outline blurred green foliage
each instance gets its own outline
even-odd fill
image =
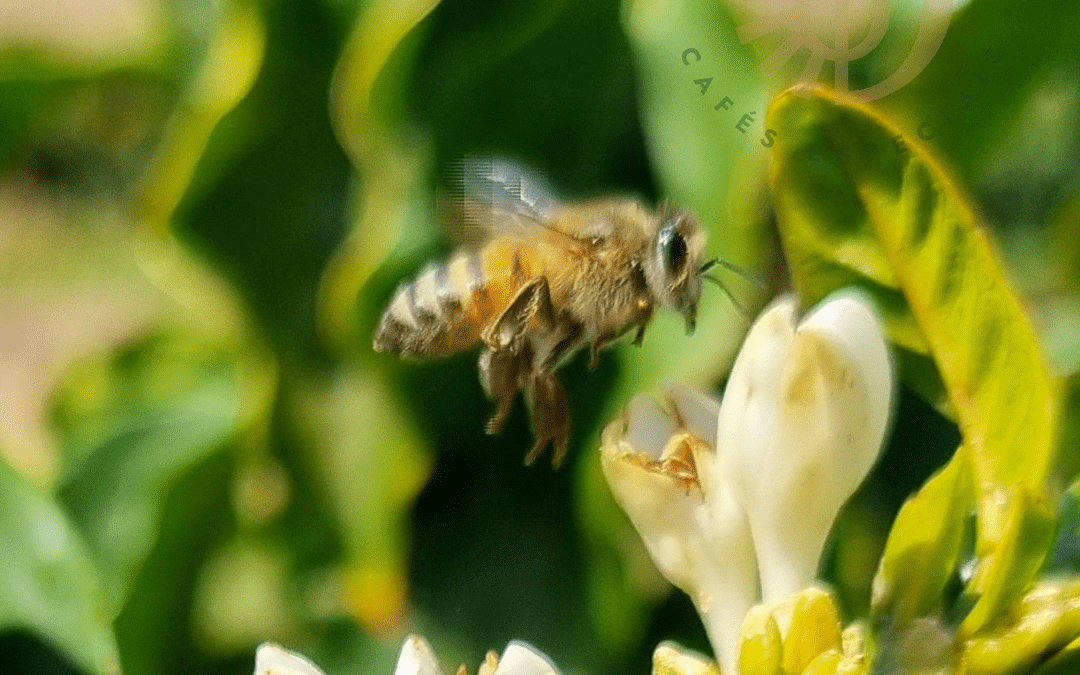
[[[848,282],[870,288],[886,318],[904,375],[891,439],[880,465],[841,516],[824,568],[845,621],[869,615],[872,578],[896,514],[901,514],[889,544],[913,561],[924,542],[936,573],[888,598],[914,617],[940,607],[957,626],[982,597],[994,599],[971,632],[990,650],[1016,634],[1029,641],[1013,663],[1030,667],[1069,634],[1074,590],[1029,591],[1048,549],[1048,569],[1076,573],[1076,488],[1065,490],[1080,466],[1080,39],[1075,34],[1080,5],[972,0],[957,8],[937,56],[913,82],[864,111],[814,99],[779,98],[767,123],[769,101],[793,82],[791,72],[767,79],[757,67],[775,42],[738,40],[744,9],[720,2],[456,1],[128,0],[121,11],[60,12],[28,33],[0,30],[0,531],[0,654],[10,672],[245,673],[257,642],[273,639],[305,652],[332,674],[388,672],[405,633],[426,634],[445,664],[474,663],[515,637],[537,644],[569,673],[645,673],[661,639],[708,651],[691,603],[665,587],[601,479],[595,449],[601,425],[635,393],[671,378],[718,389],[749,321],[719,293],[705,290],[697,334],[687,338],[678,317],[658,315],[639,351],[625,344],[605,353],[595,373],[579,358],[564,370],[574,420],[571,458],[560,472],[520,465],[529,436],[521,409],[498,438],[483,435],[487,413],[472,353],[422,366],[371,353],[370,334],[395,285],[450,249],[433,212],[443,168],[465,153],[494,153],[538,167],[567,199],[616,192],[673,200],[697,211],[709,232],[709,251],[750,269],[775,292],[791,282],[808,302]],[[921,262],[889,241],[921,223],[938,239],[941,221],[957,222],[956,232],[988,232],[957,261]],[[866,170],[827,151],[818,165],[798,161],[801,144],[884,142],[893,130],[911,142],[906,160]],[[994,316],[988,324],[926,298],[935,274],[955,275],[958,293]],[[873,84],[903,43],[891,41],[851,66],[852,89]],[[1012,633],[999,615],[1025,603],[1060,609],[1051,625]],[[967,383],[991,342],[1023,361]],[[960,570],[990,548],[1014,555],[983,557],[977,598],[960,593]],[[752,310],[766,301],[766,291],[732,278],[732,292]],[[1039,672],[1068,672],[1078,650],[1073,642]],[[904,521],[939,525],[929,543],[901,532]],[[938,488],[961,469],[979,477],[972,490]],[[966,509],[978,500],[983,530],[974,541]],[[1062,529],[1051,538],[1052,509],[1062,495]],[[986,496],[1001,486],[1012,491],[992,510]],[[963,440],[963,452],[919,492]],[[934,121],[934,138],[914,141],[926,120]],[[898,22],[921,4],[896,1]],[[768,127],[779,131],[773,148],[761,143]]]

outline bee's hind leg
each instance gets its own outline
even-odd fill
[[[530,380],[525,393],[529,404],[535,441],[525,460],[526,465],[532,465],[550,442],[554,445],[553,467],[558,468],[567,453],[569,436],[569,415],[567,398],[562,384],[554,375],[536,374]]]
[[[496,403],[496,410],[488,422],[486,429],[487,433],[492,435],[500,433],[512,410],[517,391],[522,387],[524,376],[528,373],[531,356],[528,349],[514,351],[507,349],[495,349],[485,346],[479,358],[480,381],[487,396]]]

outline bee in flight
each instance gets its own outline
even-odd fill
[[[517,391],[523,390],[530,413],[535,441],[524,462],[531,465],[550,442],[554,445],[553,465],[559,466],[567,451],[569,431],[567,396],[554,372],[583,346],[590,346],[593,368],[600,350],[634,328],[634,345],[640,345],[653,312],[660,306],[671,307],[684,317],[688,333],[694,329],[702,276],[716,261],[700,262],[706,236],[694,215],[665,203],[653,212],[631,198],[607,198],[566,205],[559,204],[536,182],[508,163],[490,160],[465,160],[461,169],[462,188],[456,195],[451,225],[471,240],[444,263],[432,265],[398,289],[381,318],[373,340],[375,350],[413,358],[444,357],[482,344],[479,363],[481,385],[497,407],[487,426],[488,434],[498,434],[510,414]]]

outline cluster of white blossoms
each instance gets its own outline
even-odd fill
[[[489,651],[477,671],[477,675],[559,675],[548,657],[526,643],[514,640],[506,647],[501,656]],[[257,652],[254,675],[325,675],[320,669],[304,657],[273,644],[268,643],[260,646]],[[444,675],[432,649],[424,639],[412,634],[404,641],[395,670],[393,675]],[[456,672],[464,672],[464,666]]]
[[[722,402],[679,384],[666,387],[666,409],[647,396],[634,397],[625,414],[604,429],[601,449],[603,469],[618,503],[628,514],[662,574],[692,598],[704,622],[722,673],[738,673],[740,634],[764,636],[765,655],[753,655],[750,661],[777,663],[775,630],[801,633],[783,644],[785,672],[800,672],[817,655],[830,673],[842,658],[859,659],[858,631],[846,631],[841,639],[831,600],[813,585],[822,550],[839,509],[861,483],[878,457],[889,418],[894,385],[887,345],[874,314],[857,295],[837,295],[797,323],[797,307],[792,297],[781,298],[764,311],[751,329],[736,360]],[[489,651],[477,675],[558,675],[548,657],[524,643],[514,641],[499,656]],[[255,675],[324,675],[303,657],[268,643],[257,652]],[[444,675],[430,647],[421,637],[409,636],[403,645],[394,675]],[[715,673],[715,665],[662,644],[655,655],[657,672]],[[833,625],[837,635],[820,639],[813,623]]]
[[[738,673],[740,630],[752,606],[780,607],[776,617],[782,631],[788,629],[782,606],[794,593],[813,585],[824,544],[839,510],[863,480],[878,457],[890,415],[894,384],[888,349],[876,316],[857,295],[834,295],[799,323],[794,298],[781,298],[764,311],[752,327],[737,358],[721,402],[681,385],[666,386],[666,409],[644,395],[633,398],[625,414],[606,428],[602,440],[602,460],[606,478],[620,506],[626,511],[659,569],[673,584],[691,596],[703,620],[723,673]]]

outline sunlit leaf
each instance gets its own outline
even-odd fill
[[[1051,658],[1034,670],[1033,675],[1072,675],[1080,670],[1080,637],[1070,643]]]
[[[60,507],[51,497],[29,484],[4,461],[0,460],[0,541],[4,541],[4,553],[0,557],[0,627],[27,628],[59,648],[75,663],[95,674],[119,673],[119,657],[111,623],[112,613],[104,587],[88,550]]]
[[[997,617],[1025,590],[1041,569],[1051,545],[1057,524],[1056,517],[1043,496],[1031,495],[1023,485],[1016,485],[996,496],[997,501],[1006,502],[1004,530],[995,541],[996,548],[991,555],[981,561],[965,592],[978,599],[960,627],[959,635],[963,637],[974,633]]]
[[[975,496],[967,449],[962,445],[949,464],[935,475],[912,497],[902,507],[890,532],[873,586],[872,606],[876,614],[887,613],[900,623],[922,616],[941,605],[943,593],[959,562],[967,515],[974,506]]]
[[[1057,392],[1030,323],[1011,290],[973,211],[950,179],[916,140],[905,136],[866,106],[834,104],[827,92],[788,91],[777,98],[770,109],[768,125],[779,133],[771,176],[779,220],[800,286],[820,287],[817,269],[842,267],[880,297],[892,295],[898,315],[887,321],[893,341],[910,348],[904,304],[922,334],[956,414],[965,445],[970,449],[979,498],[978,549],[982,565],[992,565],[991,557],[1012,555],[1001,544],[1008,518],[999,490],[1021,483],[1035,501],[1041,500],[1055,448]],[[853,250],[846,244],[848,231],[857,233],[865,245]],[[1024,568],[1026,583],[1034,570]]]
[[[1010,610],[1009,614],[995,626],[964,642],[963,661],[964,671],[973,675],[1026,672],[1049,655],[1055,655],[1046,665],[1056,662],[1060,666],[1064,660],[1070,658],[1070,645],[1080,633],[1080,584],[1074,579],[1067,581],[1053,581],[1041,582]]]

